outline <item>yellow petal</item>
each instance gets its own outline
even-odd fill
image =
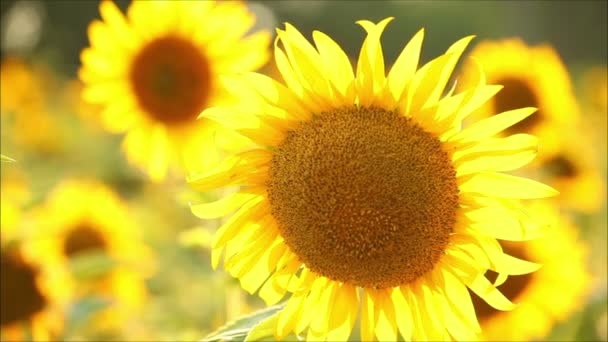
[[[312,90],[312,94],[315,95],[315,100],[319,102],[330,99],[331,95],[328,81],[322,71],[318,53],[302,35],[298,30],[288,23],[286,23],[285,31],[277,30],[278,37],[283,44],[289,60],[300,82],[305,89]]]
[[[329,321],[333,318],[334,303],[337,295],[337,283],[333,281],[328,281],[319,298],[319,300],[316,306],[316,315],[312,318],[310,323],[309,332],[313,331],[323,335],[327,333],[329,325]]]
[[[362,299],[363,304],[361,314],[361,321],[360,325],[361,333],[361,339],[364,341],[373,341],[374,337],[375,328],[374,313],[374,304],[373,299],[368,292],[364,289]]]
[[[261,192],[261,190],[253,191],[248,191],[246,190],[229,195],[217,201],[203,204],[191,205],[190,208],[193,214],[198,217],[204,219],[210,219],[222,217],[237,209],[250,200],[258,196]]]
[[[443,334],[441,340],[448,341],[446,340],[467,341],[473,341],[477,340],[477,334],[470,329],[462,319],[458,315],[450,305],[454,305],[449,302],[442,285],[441,289],[438,284],[435,288],[434,297],[437,313],[443,323],[444,328],[442,328]]]
[[[543,266],[540,264],[517,258],[510,255],[504,253],[495,249],[488,249],[487,251],[496,272],[509,274],[510,275],[518,275],[531,273],[536,271]]]
[[[459,319],[466,324],[468,328],[477,333],[481,331],[471,299],[470,295],[465,285],[456,277],[451,273],[442,267],[437,273],[444,284],[443,288],[445,292],[447,301],[450,308]]]
[[[302,293],[298,294],[293,294],[287,302],[287,304],[283,310],[278,314],[278,319],[275,333],[275,337],[279,340],[283,340],[289,333],[295,330],[295,325],[302,310],[303,312],[304,302],[308,293]]]
[[[222,257],[224,253],[225,248],[221,247],[219,248],[212,248],[211,251],[211,261],[212,267],[214,270],[217,269],[217,268]]]
[[[409,303],[404,299],[402,292],[399,288],[394,288],[391,295],[392,300],[395,304],[396,309],[396,322],[400,333],[402,337],[405,341],[409,341],[412,339],[413,323],[413,319],[411,315],[411,311],[409,307]]]
[[[485,138],[492,136],[517,123],[534,113],[538,109],[529,107],[527,108],[522,108],[509,111],[499,114],[490,117],[475,123],[463,130],[450,139],[450,141],[466,142],[467,141],[479,141]]]
[[[362,45],[357,65],[356,81],[357,87],[357,93],[359,97],[359,104],[362,106],[370,106],[374,104],[375,95],[384,87],[386,80],[384,65],[384,59],[380,39],[383,32],[388,23],[394,19],[392,16],[381,21],[377,24],[364,20],[358,21],[357,24],[361,25],[368,34]]]
[[[272,157],[272,154],[265,150],[257,149],[238,154],[228,158],[223,161],[215,167],[210,170],[206,170],[198,173],[194,173],[188,176],[187,181],[193,186],[201,190],[207,190],[228,185],[239,184],[249,174],[253,174],[261,171],[262,167],[268,164]]]
[[[502,138],[485,139],[477,144],[470,148],[460,150],[453,153],[453,160],[458,161],[464,158],[472,158],[483,155],[485,153],[492,153],[496,152],[503,153],[511,151],[518,154],[520,151],[533,150],[538,150],[538,138],[532,135],[523,133],[521,134],[517,134]]]
[[[515,153],[511,151],[488,153],[484,153],[479,156],[470,155],[466,158],[461,158],[458,162],[454,163],[457,173],[457,177],[459,177],[482,171],[490,171],[494,172],[499,171],[509,171],[517,169],[531,162],[537,156],[537,151],[535,150],[530,150],[518,151]]]
[[[449,140],[455,134],[459,133],[461,130],[462,121],[470,115],[473,111],[477,109],[483,104],[496,95],[503,87],[498,85],[483,85],[461,93],[466,95],[460,104],[460,108],[452,115],[446,118],[447,122],[449,122],[450,129],[441,135],[440,139],[443,141]]]
[[[311,113],[304,109],[300,101],[289,89],[267,76],[256,73],[245,73],[242,76],[245,81],[263,98],[270,103],[279,108],[283,108],[290,116],[289,118],[300,120],[307,120],[311,117]]]
[[[274,266],[277,260],[273,259],[280,250],[285,247],[283,241],[275,239],[274,240],[267,249],[261,249],[265,251],[260,257],[253,260],[253,266],[250,267],[248,264],[244,264],[243,269],[245,272],[243,276],[238,276],[240,272],[234,269],[240,281],[242,288],[249,292],[250,294],[254,294],[267,279],[274,270]],[[262,244],[258,244],[257,246],[258,250]]]
[[[433,287],[435,287],[429,279],[430,275],[427,273],[424,277],[424,281],[421,281],[414,289],[414,291],[417,295],[419,306],[422,306],[422,310],[421,315],[423,324],[425,324],[428,332],[428,336],[429,340],[439,341],[440,340],[447,340],[448,336],[448,332],[445,326],[449,323],[443,321],[444,317],[442,314],[442,308],[436,304],[439,302],[435,298],[437,295],[437,290]]]
[[[287,87],[293,92],[301,98],[303,97],[303,89],[298,79],[298,77],[291,65],[286,55],[283,51],[278,45],[279,37],[275,38],[274,49],[274,56],[276,65],[282,77],[285,82]]]
[[[383,289],[385,290],[376,290],[370,291],[370,295],[373,297],[374,303],[374,320],[376,323],[375,329],[375,334],[379,341],[397,341],[397,333],[398,329],[396,320],[395,307],[392,301],[391,302],[390,290]]]
[[[354,104],[354,75],[352,66],[348,57],[341,47],[327,35],[319,31],[313,31],[313,39],[318,50],[325,73],[330,80],[334,88],[341,97],[343,102]]]
[[[133,50],[137,40],[130,26],[127,22],[124,16],[118,7],[111,1],[105,1],[105,0],[100,3],[100,13],[102,18],[108,25],[108,27],[113,33],[114,40],[118,42],[126,48]]]
[[[268,204],[265,202],[263,197],[258,197],[248,202],[242,207],[216,232],[212,246],[214,248],[218,248],[224,246],[228,240],[238,233],[238,231],[246,222],[255,220],[269,212]]]
[[[465,99],[467,95],[465,92],[454,96],[446,96],[438,102],[421,110],[411,114],[414,119],[426,130],[431,133],[441,136],[445,134],[446,130],[449,130],[452,123],[452,117],[457,111],[460,105]]]
[[[558,195],[557,191],[550,187],[541,183],[525,178],[505,174],[489,172],[482,172],[469,177],[459,178],[460,186],[459,188],[462,193],[472,192],[470,193],[478,193],[483,195],[504,198],[517,199],[515,198],[524,199],[543,198]]]
[[[461,258],[463,253],[474,260],[475,260],[477,266],[484,269],[488,269],[490,266],[490,261],[483,248],[480,247],[476,240],[473,239],[472,235],[464,233],[458,234],[458,233],[451,236],[450,242],[454,247],[447,250],[446,253],[447,254]]]
[[[259,295],[264,300],[267,305],[273,305],[282,299],[287,291],[288,286],[290,281],[301,266],[297,263],[293,264],[289,264],[281,266],[277,266],[277,270],[265,283],[260,290]]]
[[[326,288],[328,279],[324,277],[316,277],[313,281],[305,303],[304,308],[296,324],[295,330],[296,334],[300,334],[308,327],[311,322],[317,315],[321,314],[320,310],[324,309],[319,305],[322,295]]]
[[[419,61],[422,44],[424,37],[424,29],[420,29],[406,45],[398,56],[389,73],[387,78],[388,86],[394,98],[397,102],[400,102],[405,91],[416,71]]]
[[[453,71],[454,67],[467,46],[474,36],[470,36],[461,39],[455,43],[448,49],[444,55],[430,62],[421,68],[412,80],[411,88],[408,92],[408,96],[407,113],[415,112],[427,106],[432,105],[437,102],[444,91]]]
[[[356,288],[348,284],[343,283],[338,287],[331,318],[329,324],[329,330],[327,333],[327,341],[347,341],[350,335],[354,325],[359,307],[359,303],[357,297]]]
[[[463,268],[453,268],[451,271],[476,294],[487,302],[489,305],[498,310],[506,311],[514,309],[517,306],[508,299],[487,280],[483,274],[476,271],[472,272]]]
[[[423,310],[416,298],[416,297],[409,288],[404,286],[400,289],[405,300],[408,304],[405,309],[410,310],[410,314],[412,318],[413,327],[412,334],[412,340],[421,341],[428,341],[430,340],[427,334],[423,320],[421,310]]]
[[[467,223],[465,231],[472,230],[480,234],[503,240],[514,241],[525,241],[538,236],[538,234],[531,234],[527,232],[527,226],[523,224],[509,211],[499,208],[488,207],[473,210],[466,214],[473,222]]]

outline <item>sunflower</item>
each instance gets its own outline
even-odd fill
[[[488,83],[504,85],[504,89],[473,114],[481,118],[512,109],[531,106],[538,108],[538,112],[514,125],[504,132],[508,134],[519,133],[529,133],[537,136],[540,141],[540,147],[539,158],[551,158],[558,150],[560,143],[561,128],[570,127],[577,124],[578,116],[578,106],[573,92],[571,80],[567,70],[556,51],[550,45],[528,46],[518,38],[496,41],[485,41],[478,44],[470,53],[473,58],[464,65],[462,77],[459,81],[465,89],[475,81],[478,63],[482,65]]]
[[[7,183],[3,181],[1,226],[0,231],[0,339],[4,341],[10,341],[32,339],[40,341],[54,340],[58,337],[62,330],[64,323],[64,310],[70,295],[64,286],[65,280],[61,272],[57,272],[45,258],[41,258],[37,253],[37,243],[24,238],[20,233],[20,225],[22,217],[19,207],[19,196],[15,197],[13,191],[9,188],[9,195],[5,192]]]
[[[275,334],[278,340],[293,332],[299,335],[306,332],[307,339],[347,340],[361,308],[361,340],[397,340],[399,335],[406,340],[474,339],[479,329],[467,287],[497,309],[510,311],[514,306],[496,287],[507,275],[530,273],[539,266],[503,253],[497,239],[520,240],[533,238],[545,231],[545,225],[526,216],[517,199],[553,196],[556,192],[550,187],[527,179],[500,173],[527,164],[536,154],[536,139],[527,133],[495,138],[496,134],[534,113],[534,108],[517,109],[493,116],[461,130],[461,120],[500,90],[501,86],[487,85],[480,70],[476,85],[462,93],[443,92],[457,61],[473,37],[464,38],[450,46],[446,53],[417,69],[424,32],[420,30],[405,47],[386,76],[380,37],[392,17],[377,23],[358,21],[367,33],[354,72],[344,51],[328,36],[318,31],[312,32],[316,49],[288,22],[284,30],[277,30],[274,54],[285,85],[257,73],[247,73],[222,79],[240,101],[229,106],[206,109],[201,116],[218,121],[254,141],[258,147],[227,158],[213,168],[189,175],[190,184],[203,190],[226,186],[241,186],[239,191],[216,202],[194,205],[193,214],[206,219],[220,217],[238,209],[216,233],[212,247],[212,265],[216,268],[223,254],[225,267],[249,293],[257,292],[269,304],[279,302],[288,292],[292,294],[277,319]],[[488,268],[502,275],[495,285],[483,277]]]
[[[68,272],[69,282],[65,284],[80,296],[94,296],[111,301],[110,309],[99,313],[101,318],[97,320],[103,324],[124,323],[125,319],[138,311],[144,303],[147,293],[144,281],[152,269],[150,252],[140,239],[138,229],[129,215],[127,206],[113,192],[102,185],[92,182],[71,180],[62,182],[49,196],[46,203],[36,210],[36,231],[31,233],[38,237],[40,254]],[[91,262],[79,268],[83,260]]]
[[[537,203],[532,207],[548,222],[552,222],[553,231],[544,238],[517,244],[507,241],[500,242],[505,252],[542,264],[542,268],[535,273],[511,277],[499,288],[509,299],[520,304],[517,309],[509,312],[496,311],[477,297],[474,297],[474,305],[481,324],[484,339],[491,341],[502,340],[516,341],[541,339],[547,335],[556,323],[565,319],[571,314],[581,307],[590,288],[591,279],[586,269],[585,257],[587,253],[586,248],[577,238],[577,229],[564,215],[560,215],[557,208]]]
[[[254,24],[254,17],[242,2],[186,1],[134,1],[129,7],[126,19],[113,2],[104,1],[99,5],[103,21],[93,21],[88,30],[91,46],[82,51],[79,76],[86,86],[83,92],[85,100],[105,106],[101,116],[106,128],[114,132],[126,132],[123,148],[129,160],[145,169],[153,180],[163,180],[170,165],[193,167],[204,167],[215,160],[212,151],[214,133],[218,126],[205,119],[195,120],[203,109],[220,104],[227,100],[225,91],[220,84],[218,75],[255,69],[263,65],[268,58],[269,33],[260,31],[243,37]]]

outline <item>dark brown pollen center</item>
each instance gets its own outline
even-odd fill
[[[153,119],[166,124],[178,124],[193,121],[205,107],[208,99],[211,87],[211,77],[208,60],[193,43],[177,36],[165,36],[149,42],[139,53],[133,61],[130,73],[130,80],[135,94],[140,105]]]
[[[507,78],[496,81],[496,83],[505,86],[494,98],[495,113],[497,114],[506,111],[527,107],[535,107],[539,109],[535,114],[531,115],[505,130],[508,134],[523,133],[530,133],[533,128],[540,123],[543,117],[542,109],[539,104],[537,96],[529,84],[522,80],[514,78]]]
[[[86,224],[83,224],[73,229],[72,229],[66,237],[64,244],[64,251],[66,255],[71,257],[84,252],[89,252],[97,250],[102,250],[107,246],[104,237],[96,230]]]
[[[543,167],[550,175],[555,177],[572,178],[576,177],[579,173],[579,170],[575,164],[569,159],[564,155],[559,155],[550,159],[543,164]]]
[[[455,216],[459,201],[455,172],[448,154],[442,150],[441,142],[412,121],[396,112],[381,109],[352,107],[339,109],[318,115],[289,132],[285,140],[275,149],[270,169],[268,192],[272,213],[287,244],[312,271],[332,279],[365,287],[387,288],[410,283],[434,267],[444,250],[455,222]]]
[[[46,301],[39,289],[36,283],[36,277],[38,270],[26,264],[16,255],[3,250],[0,254],[0,326],[4,327],[14,323],[30,319],[35,314],[41,311],[46,306]]]

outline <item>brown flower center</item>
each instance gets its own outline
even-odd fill
[[[517,301],[517,297],[526,289],[533,279],[533,274],[525,274],[523,275],[519,275],[509,276],[505,283],[499,286],[498,288],[506,297],[512,301]],[[482,299],[470,291],[474,307],[478,318],[481,323],[493,316],[501,312],[493,308]],[[525,253],[524,246],[518,244],[501,241],[504,253],[508,254],[515,257],[526,260],[530,260]],[[491,271],[487,271],[486,276],[491,282],[495,281],[498,275],[496,272]]]
[[[559,155],[555,157],[550,159],[543,164],[543,167],[551,176],[563,178],[573,178],[578,175],[579,171],[576,165],[569,159],[564,155]]]
[[[82,224],[71,230],[66,237],[63,248],[66,255],[71,257],[84,252],[89,252],[97,250],[102,250],[107,246],[104,237],[96,230],[86,224]]]
[[[40,291],[36,283],[36,277],[38,270],[22,261],[18,254],[1,251],[0,256],[0,326],[4,327],[14,323],[30,319],[35,314],[43,310],[47,302]]]
[[[312,271],[332,279],[365,287],[387,288],[409,283],[433,268],[444,251],[454,224],[459,200],[455,172],[448,154],[442,150],[442,143],[411,120],[395,112],[376,108],[352,108],[338,109],[318,115],[289,132],[285,140],[275,149],[270,169],[268,192],[272,213],[287,244]]]
[[[497,114],[506,111],[527,107],[535,107],[539,109],[535,114],[531,115],[505,130],[508,134],[523,133],[530,133],[532,129],[541,122],[543,115],[542,108],[540,108],[538,99],[534,90],[530,88],[529,84],[522,80],[514,78],[508,78],[496,81],[496,83],[505,86],[494,98],[495,113]]]
[[[130,73],[130,80],[140,106],[154,119],[165,124],[179,124],[189,122],[195,119],[205,107],[211,88],[211,74],[207,59],[195,45],[191,42],[176,36],[165,36],[149,42],[134,59]]]

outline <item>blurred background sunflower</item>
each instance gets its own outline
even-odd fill
[[[56,268],[65,270],[67,280],[64,286],[74,293],[76,300],[96,301],[100,309],[88,318],[96,331],[119,330],[126,330],[128,335],[132,335],[133,319],[139,314],[147,295],[145,279],[153,275],[154,261],[152,253],[140,238],[141,231],[129,214],[129,208],[119,197],[106,187],[91,181],[75,180],[63,180],[48,196],[43,204],[32,210],[33,220],[29,232],[30,238],[37,241],[37,253],[45,260],[56,263]]]
[[[65,286],[66,278],[60,270],[54,267],[52,262],[39,253],[40,249],[36,240],[27,238],[22,232],[23,217],[21,211],[24,193],[23,184],[19,184],[14,180],[8,177],[2,180],[2,212],[0,223],[0,337],[3,341],[32,339],[48,341],[57,339],[61,334],[65,322],[64,311],[71,297],[70,289]]]
[[[455,73],[458,84],[466,82],[471,56],[484,67],[489,83],[505,83],[503,106],[539,106],[538,122],[519,127],[523,132],[531,128],[541,139],[540,155],[533,166],[516,174],[550,183],[562,193],[548,212],[556,221],[555,243],[561,256],[531,241],[527,248],[530,259],[550,258],[546,266],[558,261],[586,280],[585,286],[572,285],[570,295],[550,306],[543,304],[553,292],[546,284],[556,266],[541,270],[521,295],[529,299],[535,319],[495,317],[494,322],[509,322],[511,329],[521,331],[520,339],[549,340],[607,340],[606,184],[607,168],[607,3],[602,1],[516,2],[486,1],[245,1],[216,6],[206,2],[187,1],[174,5],[131,2],[4,0],[0,1],[0,153],[17,161],[1,162],[2,274],[2,304],[11,281],[22,279],[29,284],[17,287],[38,301],[20,311],[6,314],[2,305],[2,341],[31,336],[38,339],[119,340],[199,340],[227,322],[266,306],[260,299],[249,295],[225,271],[211,271],[210,238],[223,221],[202,221],[191,214],[188,203],[213,202],[224,195],[216,192],[199,194],[185,186],[183,164],[211,161],[214,156],[198,147],[181,150],[193,137],[225,145],[224,135],[197,128],[187,133],[151,110],[189,107],[187,117],[196,117],[195,104],[210,105],[212,98],[229,102],[229,97],[183,91],[193,101],[141,102],[155,91],[169,96],[161,81],[155,89],[131,88],[128,69],[137,58],[154,55],[166,62],[168,53],[206,57],[209,70],[231,70],[238,65],[250,71],[258,68],[277,78],[273,60],[264,65],[275,28],[288,21],[307,35],[315,29],[324,32],[342,46],[352,62],[358,54],[364,32],[350,29],[354,20],[365,19],[375,22],[392,15],[397,18],[381,39],[387,67],[392,65],[403,44],[403,37],[411,37],[424,26],[426,35],[420,65],[443,53],[446,46],[464,36],[477,35]],[[105,214],[95,220],[108,243],[123,246],[107,252],[70,257],[61,246],[74,225],[58,225],[83,208]],[[192,67],[192,60],[174,58],[171,71],[188,70],[189,78],[175,78],[172,85],[186,84],[193,78],[204,79],[202,67]],[[153,49],[155,42],[171,33],[191,43],[190,48]],[[57,197],[68,184],[81,197],[67,202]],[[116,325],[108,317],[114,314],[124,318],[125,326]],[[22,276],[4,277],[11,266]],[[146,250],[138,255],[124,244]],[[58,233],[44,238],[46,228]],[[531,324],[543,327],[529,334]],[[137,79],[155,76],[145,71]],[[93,196],[100,187],[105,196]],[[231,37],[214,40],[224,33]],[[142,70],[155,63],[143,63]],[[523,88],[528,93],[516,95]],[[574,249],[572,258],[564,259]]]

